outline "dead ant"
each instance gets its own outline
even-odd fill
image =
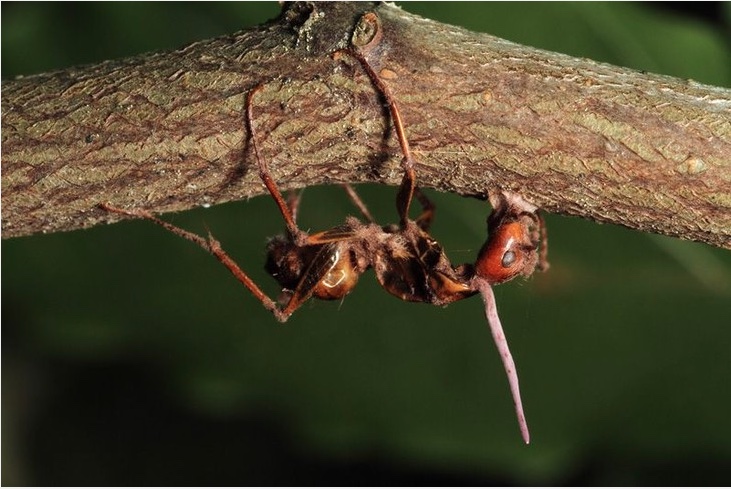
[[[544,225],[535,207],[515,194],[493,190],[488,193],[493,210],[488,219],[489,238],[478,254],[477,263],[453,266],[439,244],[428,233],[436,208],[417,187],[413,159],[398,106],[391,92],[360,51],[344,50],[335,54],[348,54],[359,62],[387,104],[403,154],[401,164],[404,174],[397,194],[396,205],[399,217],[399,225],[381,226],[373,222],[366,207],[351,187],[345,186],[351,199],[366,218],[368,224],[349,216],[343,225],[313,234],[302,231],[296,224],[297,198],[285,200],[260,153],[252,114],[253,98],[264,86],[259,84],[249,92],[246,99],[246,120],[261,179],[276,203],[285,221],[287,232],[270,240],[267,247],[268,257],[265,268],[283,287],[280,305],[265,294],[222,248],[212,234],[204,238],[163,221],[145,210],[125,210],[102,204],[107,211],[151,220],[179,236],[194,242],[215,256],[279,321],[283,322],[310,297],[328,300],[341,299],[353,290],[361,274],[372,267],[378,281],[385,290],[403,300],[443,305],[480,293],[484,299],[486,315],[507,374],[523,439],[529,443],[529,434],[522,406],[516,369],[499,318],[491,286],[511,279],[518,275],[530,275],[536,267],[547,269]],[[409,209],[414,196],[420,203],[423,211],[415,220],[409,219]]]

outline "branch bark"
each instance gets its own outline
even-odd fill
[[[118,219],[97,208],[100,202],[161,213],[237,200],[265,193],[246,145],[243,105],[246,92],[260,82],[267,83],[253,107],[262,151],[281,187],[292,188],[335,182],[398,184],[400,153],[381,102],[357,63],[329,55],[355,38],[373,34],[359,30],[359,19],[367,10],[378,13],[383,37],[370,57],[398,98],[417,163],[419,185],[481,198],[491,185],[516,192],[546,210],[731,248],[731,90],[702,85],[691,81],[643,73],[521,46],[484,34],[474,33],[411,15],[393,6],[364,3],[298,4],[289,5],[276,21],[249,31],[198,43],[176,50],[22,78],[4,83],[2,94],[2,238],[83,228]]]

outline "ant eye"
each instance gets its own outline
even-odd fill
[[[511,267],[515,262],[517,257],[516,256],[515,252],[511,250],[508,250],[510,251],[505,252],[502,258],[502,259],[501,263],[502,267],[507,268]]]

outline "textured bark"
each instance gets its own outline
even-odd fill
[[[543,209],[731,248],[731,91],[673,78],[648,74],[521,46],[484,34],[474,33],[414,16],[390,5],[298,3],[288,6],[278,20],[255,29],[194,44],[181,49],[22,78],[4,83],[2,93],[2,238],[81,228],[120,219],[97,208],[100,202],[159,213],[236,200],[265,193],[246,143],[243,106],[246,92],[261,81],[267,84],[255,101],[254,116],[262,151],[282,188],[337,182],[398,184],[400,153],[381,100],[357,63],[345,57],[334,60],[330,53],[351,43],[367,43],[373,34],[359,19],[365,11],[377,11],[383,36],[368,56],[398,99],[417,163],[419,184],[468,196],[483,196],[490,185],[516,191]]]

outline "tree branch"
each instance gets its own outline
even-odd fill
[[[246,145],[243,105],[246,92],[261,81],[267,84],[256,100],[254,115],[262,152],[282,188],[299,188],[322,183],[398,182],[400,153],[381,102],[357,63],[330,54],[347,46],[353,37],[373,35],[358,21],[366,10],[378,12],[383,37],[370,57],[398,99],[416,159],[419,184],[467,196],[483,196],[490,185],[512,190],[546,210],[731,248],[731,90],[625,69],[530,48],[416,17],[390,5],[297,3],[286,7],[278,20],[255,29],[165,52],[22,78],[4,83],[2,94],[2,238],[75,229],[119,219],[97,208],[100,202],[161,213],[242,199],[265,193]]]

